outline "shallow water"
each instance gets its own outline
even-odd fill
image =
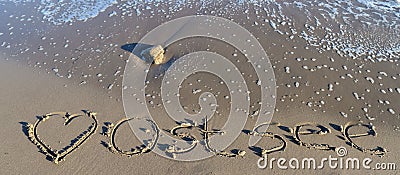
[[[366,0],[348,1],[341,0],[333,1],[302,1],[286,2],[282,1],[228,0],[222,2],[210,0],[194,1],[174,1],[164,2],[157,0],[135,1],[119,1],[115,0],[99,1],[88,1],[72,0],[59,2],[48,0],[0,0],[3,20],[8,22],[1,30],[0,36],[2,40],[1,46],[12,51],[12,55],[35,51],[32,47],[35,42],[33,38],[41,37],[44,41],[43,36],[61,28],[71,31],[76,29],[72,26],[81,24],[85,21],[96,25],[99,20],[92,18],[101,18],[110,28],[111,24],[105,21],[109,20],[124,23],[121,21],[131,21],[131,18],[148,19],[156,18],[158,23],[187,14],[203,14],[219,16],[233,19],[242,18],[247,19],[245,23],[252,26],[269,24],[275,31],[287,37],[298,36],[309,42],[311,46],[317,47],[323,50],[332,49],[342,56],[347,56],[355,58],[364,57],[379,61],[397,58],[400,52],[399,35],[400,2],[396,1],[370,1]],[[67,50],[69,39],[65,36],[63,45]],[[29,36],[28,42],[21,43],[21,39]],[[143,27],[147,30],[152,28],[139,24],[135,27]],[[88,40],[95,36],[88,36],[80,39]],[[14,46],[19,46],[19,50],[9,49]],[[45,50],[44,46],[38,46],[40,51]],[[105,37],[97,34],[100,39]],[[117,24],[120,29],[121,24]]]

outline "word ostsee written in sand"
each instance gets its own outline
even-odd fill
[[[70,114],[67,112],[55,112],[46,114],[39,118],[34,124],[26,123],[25,128],[29,140],[37,146],[41,152],[48,156],[53,162],[57,164],[63,160],[85,142],[96,132],[98,125],[98,121],[96,117],[96,113],[87,111],[83,111],[84,115],[76,114]],[[43,141],[37,132],[39,125],[53,117],[60,116],[65,119],[65,127],[74,119],[85,115],[90,119],[93,120],[91,125],[77,137],[71,140],[71,144],[57,151]],[[170,134],[192,144],[187,148],[178,148],[173,145],[169,145],[165,150],[173,159],[178,154],[191,151],[194,147],[198,146],[199,140],[197,137],[189,132],[177,132],[183,129],[190,130],[197,129],[201,134],[206,143],[205,146],[207,150],[221,157],[245,157],[246,151],[238,149],[234,149],[229,152],[213,149],[208,140],[210,136],[217,134],[223,135],[224,131],[213,129],[209,130],[207,122],[202,125],[187,123],[181,123],[169,130]],[[141,120],[151,125],[152,133],[150,129],[145,129],[144,132],[151,135],[152,139],[147,140],[147,145],[141,145],[126,151],[118,147],[115,138],[117,131],[121,125],[130,121],[135,118],[126,118],[119,120],[116,124],[108,123],[103,127],[107,129],[102,133],[110,138],[109,143],[101,142],[113,153],[130,157],[134,155],[139,155],[151,152],[157,143],[160,134],[160,130],[154,121],[147,119],[134,119],[136,120]],[[343,140],[354,148],[358,150],[372,155],[383,156],[387,153],[387,149],[380,147],[370,149],[362,147],[355,143],[352,139],[367,136],[377,136],[376,128],[370,124],[356,123],[349,122],[343,126],[340,126],[340,130],[343,136]],[[325,135],[331,133],[330,129],[322,125],[315,123],[300,123],[291,128],[287,128],[292,135],[296,144],[311,149],[330,151],[338,151],[339,147],[332,146],[324,143],[306,143],[301,140],[301,135]],[[279,123],[264,123],[259,125],[252,130],[247,132],[248,135],[257,136],[264,138],[270,138],[279,140],[280,145],[271,148],[259,149],[262,151],[255,153],[261,156],[285,150],[287,143],[281,135],[270,132],[262,132],[257,129],[264,125],[273,125],[279,127],[286,127]],[[366,133],[350,134],[349,130],[354,127],[364,127],[368,129]],[[302,130],[300,129],[314,127],[319,128],[318,130],[312,129]]]

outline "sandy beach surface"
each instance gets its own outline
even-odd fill
[[[28,1],[0,1],[2,24],[0,28],[0,79],[2,84],[0,92],[1,134],[0,160],[1,174],[399,174],[400,114],[400,104],[399,25],[398,12],[400,5],[394,1],[388,4],[371,3],[367,1],[347,2],[322,2],[318,5],[308,2],[233,2],[229,1],[217,2],[207,0],[181,4],[175,1],[168,4],[136,1],[122,2],[105,1],[101,3],[79,4],[83,9],[74,12],[72,4],[60,4],[62,11],[52,11],[59,6]],[[177,41],[168,46],[166,53],[174,55],[174,59],[166,65],[151,65],[143,95],[146,107],[160,130],[167,132],[177,124],[168,114],[164,108],[168,103],[161,94],[162,79],[169,64],[179,63],[179,58],[185,54],[201,50],[215,52],[228,58],[243,76],[250,91],[249,109],[246,123],[240,135],[225,151],[237,157],[213,156],[204,160],[190,161],[179,161],[150,151],[144,154],[129,156],[110,150],[110,144],[117,143],[120,149],[127,151],[144,145],[127,123],[119,126],[112,140],[110,140],[110,126],[126,118],[126,95],[122,91],[133,88],[123,83],[127,62],[138,61],[131,54],[138,42],[154,28],[171,20],[190,15],[208,15],[226,18],[242,26],[255,37],[269,58],[275,77],[276,91],[272,122],[278,124],[269,126],[267,131],[275,134],[273,138],[265,137],[253,147],[249,146],[249,133],[255,126],[262,99],[257,75],[244,54],[225,42],[204,38],[192,38]],[[228,119],[232,106],[230,90],[222,81],[230,81],[206,72],[200,72],[187,77],[183,83],[178,85],[180,105],[189,115],[202,111],[200,103],[203,92],[213,93],[217,103],[214,115],[208,124],[211,129],[220,129]],[[330,157],[337,158],[338,167],[331,168],[326,161],[323,168],[291,168],[288,160],[314,158],[318,166],[322,160]],[[65,155],[64,160],[55,164],[52,157],[43,153],[44,149],[66,150],[72,142],[73,151]],[[284,150],[268,153],[268,160],[274,159],[273,164],[261,169],[258,165],[263,149],[267,150],[284,145]],[[43,120],[43,116],[55,112],[65,112],[83,115],[72,119],[65,126],[65,119],[60,114]],[[345,168],[348,159],[359,159],[359,168]],[[198,138],[203,136],[196,130],[183,130]],[[32,137],[38,138],[48,146],[40,148]],[[86,116],[85,111],[93,112],[96,120]],[[238,149],[247,152],[244,156],[237,156]],[[278,159],[285,160],[283,168],[278,165]],[[359,125],[345,127],[348,121]],[[363,166],[363,160],[372,160],[367,166]],[[35,127],[35,122],[42,120],[41,124]],[[343,157],[339,148],[347,152]],[[12,9],[25,9],[16,12]]]

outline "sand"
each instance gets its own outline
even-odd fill
[[[106,93],[91,87],[80,87],[75,84],[58,78],[54,76],[41,73],[37,70],[20,65],[16,63],[1,61],[2,78],[4,85],[1,91],[3,99],[1,104],[3,133],[2,137],[3,143],[1,148],[2,156],[1,166],[4,173],[9,174],[54,174],[77,173],[104,174],[115,173],[164,174],[225,174],[238,173],[245,174],[284,173],[299,172],[288,170],[268,169],[262,170],[258,169],[256,163],[259,157],[247,148],[248,135],[242,134],[231,148],[239,148],[247,151],[246,157],[242,158],[213,157],[205,160],[193,162],[180,162],[164,158],[152,153],[135,156],[129,158],[112,153],[100,142],[109,142],[108,138],[100,134],[105,122],[115,122],[122,118],[124,114],[121,103],[107,97]],[[45,155],[39,152],[37,147],[31,143],[23,131],[22,122],[35,123],[36,116],[55,111],[67,111],[71,113],[77,113],[88,109],[98,112],[99,130],[76,151],[66,157],[64,161],[57,165],[46,159]],[[325,136],[304,136],[304,141],[326,143],[335,146],[345,146],[348,150],[349,156],[361,158],[370,157],[375,161],[388,162],[396,162],[399,158],[397,152],[397,142],[398,132],[383,124],[377,125],[378,137],[360,138],[357,143],[371,149],[374,145],[384,147],[390,152],[384,157],[372,156],[353,149],[337,136],[341,135],[340,131],[333,130],[330,124],[343,125],[348,121],[340,116],[335,117],[328,117],[326,113],[308,112],[296,113],[298,112],[277,112],[273,121],[278,122],[284,127],[294,127],[295,123],[311,121],[318,123],[332,130],[332,134]],[[70,124],[73,128],[63,129],[62,120],[39,130],[47,142],[62,147],[76,134],[74,128],[84,130],[91,123],[84,121]],[[276,127],[271,126],[269,130],[284,137],[287,145],[284,152],[271,154],[272,156],[289,158],[294,157],[311,157],[319,158],[331,155],[335,156],[336,152],[310,149],[295,144],[285,137],[292,135]],[[121,128],[117,137],[122,148],[126,149],[141,144],[131,135],[130,128],[126,125]],[[350,173],[345,170],[298,170],[303,173],[318,174],[325,171],[334,174]],[[268,143],[279,144],[270,139]],[[369,172],[357,170],[355,173]],[[250,129],[251,125],[247,124],[245,128]]]
[[[22,52],[15,47],[8,49],[1,48],[0,73],[2,84],[0,94],[1,129],[2,129],[0,153],[2,157],[0,163],[2,174],[271,174],[376,174],[398,174],[400,156],[399,151],[400,122],[399,118],[400,94],[396,89],[400,88],[400,71],[397,57],[382,62],[372,61],[363,57],[354,59],[348,55],[342,56],[335,51],[313,46],[297,34],[293,39],[280,32],[290,31],[287,24],[277,23],[278,28],[267,21],[254,23],[254,19],[268,19],[272,21],[277,19],[267,14],[256,14],[250,10],[248,18],[239,14],[221,15],[232,19],[246,28],[256,37],[267,53],[274,69],[277,87],[276,108],[272,122],[280,125],[271,125],[267,131],[280,137],[266,137],[254,147],[248,148],[249,131],[253,129],[256,119],[249,117],[243,131],[237,139],[226,151],[236,150],[244,150],[247,154],[232,158],[216,156],[203,160],[190,162],[175,161],[150,152],[130,157],[111,150],[107,146],[113,140],[124,151],[142,145],[132,132],[127,124],[121,125],[111,141],[107,134],[107,127],[125,118],[122,96],[122,80],[125,64],[135,43],[149,31],[168,19],[162,18],[155,20],[145,17],[147,12],[136,18],[111,18],[106,15],[116,8],[114,7],[86,22],[79,21],[70,26],[37,25],[46,29],[46,33],[37,33],[33,39],[27,39],[26,43],[34,48],[46,47],[34,53]],[[65,160],[56,164],[39,151],[38,147],[29,140],[26,125],[35,123],[39,117],[49,113],[60,111],[83,114],[82,109],[95,112],[98,125],[97,130],[86,139],[76,150],[65,156]],[[397,170],[354,170],[325,168],[317,170],[302,169],[298,170],[289,169],[283,170],[277,167],[276,160],[273,168],[260,169],[257,165],[262,149],[266,150],[281,145],[283,140],[285,144],[284,151],[268,154],[269,158],[300,159],[310,157],[320,160],[330,156],[339,157],[333,148],[344,147],[349,151],[345,158],[371,159],[375,162],[397,164]],[[210,126],[217,129],[222,127],[230,107],[224,99],[227,92],[226,87],[218,84],[220,78],[207,74],[196,74],[186,80],[181,91],[181,103],[190,114],[200,110],[198,103],[199,94],[193,92],[193,87],[186,85],[191,83],[203,92],[209,88],[221,93],[218,97],[219,106],[217,110],[220,117],[210,122]],[[54,117],[41,124],[37,131],[41,139],[55,149],[64,148],[74,138],[89,127],[93,120],[83,117],[74,118],[68,126],[64,126],[64,118]],[[168,130],[176,126],[175,122],[166,118],[166,113],[158,106],[162,101],[157,94],[159,89],[160,81],[154,81],[145,92],[157,95],[148,106],[161,130]],[[340,126],[345,126],[347,122],[358,122],[374,127],[377,135],[352,138],[353,144],[348,144]],[[170,52],[189,52],[206,46],[206,39],[195,42],[188,40],[180,41],[187,49],[179,48],[178,43],[169,48]],[[313,126],[303,126],[300,131],[312,131],[326,128],[330,133],[318,135],[299,135],[297,139],[294,132],[297,124],[311,122]],[[233,55],[235,51],[218,42],[208,41],[214,44],[213,48],[225,55]],[[378,146],[388,151],[383,157],[360,151],[356,148],[374,149]],[[296,16],[296,11],[285,12],[298,24],[309,20],[302,16]],[[172,18],[200,13],[185,9],[174,14]],[[352,127],[349,134],[362,133],[369,131],[367,127]],[[322,26],[309,33],[324,37]],[[257,100],[251,100],[253,110],[258,109]],[[313,143],[330,145],[330,150],[319,150],[327,148]],[[5,41],[21,42],[11,36]],[[12,24],[17,23],[11,18],[2,17]],[[251,74],[244,63],[244,74]],[[260,92],[256,91],[251,96],[257,98]],[[308,27],[294,26],[300,31]],[[249,77],[249,81],[257,81],[254,77]],[[335,25],[332,30],[338,30]]]

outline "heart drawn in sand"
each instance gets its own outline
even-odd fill
[[[28,134],[29,139],[36,145],[37,145],[41,152],[42,152],[51,158],[52,161],[57,164],[61,161],[63,161],[66,156],[70,154],[86,141],[97,129],[98,125],[98,122],[96,118],[96,113],[84,111],[85,115],[78,114],[73,114],[71,115],[67,112],[56,112],[47,114],[42,116],[33,124],[27,124]],[[88,129],[84,131],[78,136],[71,141],[71,143],[60,150],[53,149],[42,140],[39,136],[37,132],[39,125],[43,123],[51,117],[61,116],[65,119],[64,126],[68,125],[73,119],[84,115],[92,119],[93,120],[92,124],[88,128]]]

